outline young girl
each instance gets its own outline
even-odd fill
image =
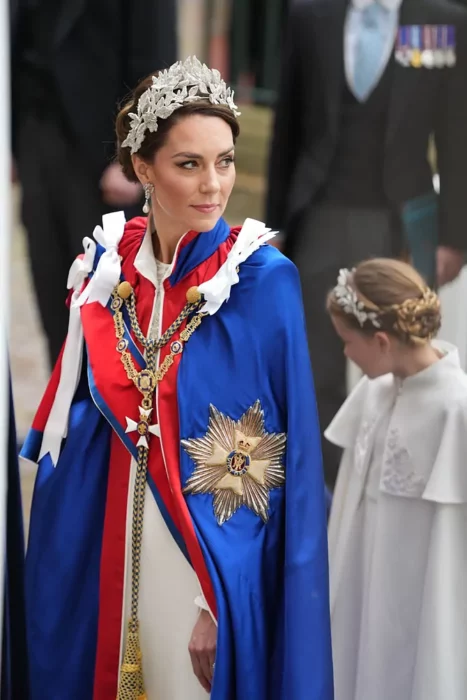
[[[345,355],[359,366],[365,375],[326,431],[327,439],[344,449],[330,520],[331,606],[336,698],[340,700],[465,700],[467,691],[467,376],[461,370],[456,348],[432,341],[442,322],[438,297],[409,265],[394,260],[377,259],[361,263],[354,271],[342,270],[327,303],[334,327],[345,344]]]

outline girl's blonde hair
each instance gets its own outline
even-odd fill
[[[441,325],[441,312],[439,299],[436,293],[428,287],[418,272],[408,264],[398,260],[382,258],[369,260],[361,263],[352,271],[342,271],[338,284],[330,293],[327,300],[327,310],[333,316],[338,317],[350,328],[371,335],[381,330],[396,337],[406,344],[418,344],[428,342],[436,335]]]

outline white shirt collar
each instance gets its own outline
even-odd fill
[[[148,217],[148,223],[142,243],[135,258],[134,265],[136,269],[139,273],[150,281],[155,287],[157,283],[157,267],[153,249],[152,238],[150,230],[150,220]]]
[[[134,265],[137,271],[151,282],[156,288],[158,284],[158,272],[156,258],[155,258],[151,231],[152,227],[152,217],[149,216],[145,234],[141,245],[135,258]],[[168,269],[165,277],[170,276],[174,269],[178,255],[179,247],[186,235],[186,232],[179,241],[177,245],[173,260]]]
[[[386,10],[391,11],[395,11],[399,9],[402,3],[402,0],[352,0],[352,4],[354,8],[358,10],[362,10],[373,4],[375,1],[382,5]]]

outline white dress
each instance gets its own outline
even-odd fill
[[[345,448],[335,493],[330,523],[331,620],[332,626],[336,700],[466,700],[467,690],[467,378],[461,370],[456,349],[445,347],[447,354],[431,367],[400,384],[390,375],[371,381],[364,377],[325,433],[328,439]]]
[[[200,586],[194,571],[180,551],[165,523],[150,489],[146,486],[139,601],[140,640],[143,657],[143,668],[145,687],[148,700],[205,700],[208,696],[193,673],[188,646],[199,612],[195,601],[200,595]],[[131,460],[131,475],[127,513],[127,540],[125,597],[120,658],[123,662],[127,624],[130,614],[131,592],[131,527],[133,495],[136,473],[136,461]],[[162,281],[171,273],[171,266],[155,261],[150,237],[146,236],[135,261],[136,268],[154,283],[158,291],[163,289]],[[164,292],[156,294],[151,325],[150,335],[159,337],[160,319]]]

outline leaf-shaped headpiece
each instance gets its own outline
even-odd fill
[[[130,113],[130,129],[127,137],[120,145],[130,148],[132,154],[137,153],[141,147],[145,137],[146,131],[157,132],[159,119],[166,119],[176,110],[187,104],[201,100],[208,100],[213,104],[221,104],[229,107],[235,116],[241,115],[233,100],[234,93],[226,84],[218,70],[209,68],[195,57],[189,57],[184,62],[180,61],[172,65],[169,69],[162,71],[152,78],[152,84],[141,96],[138,102],[137,113]]]

